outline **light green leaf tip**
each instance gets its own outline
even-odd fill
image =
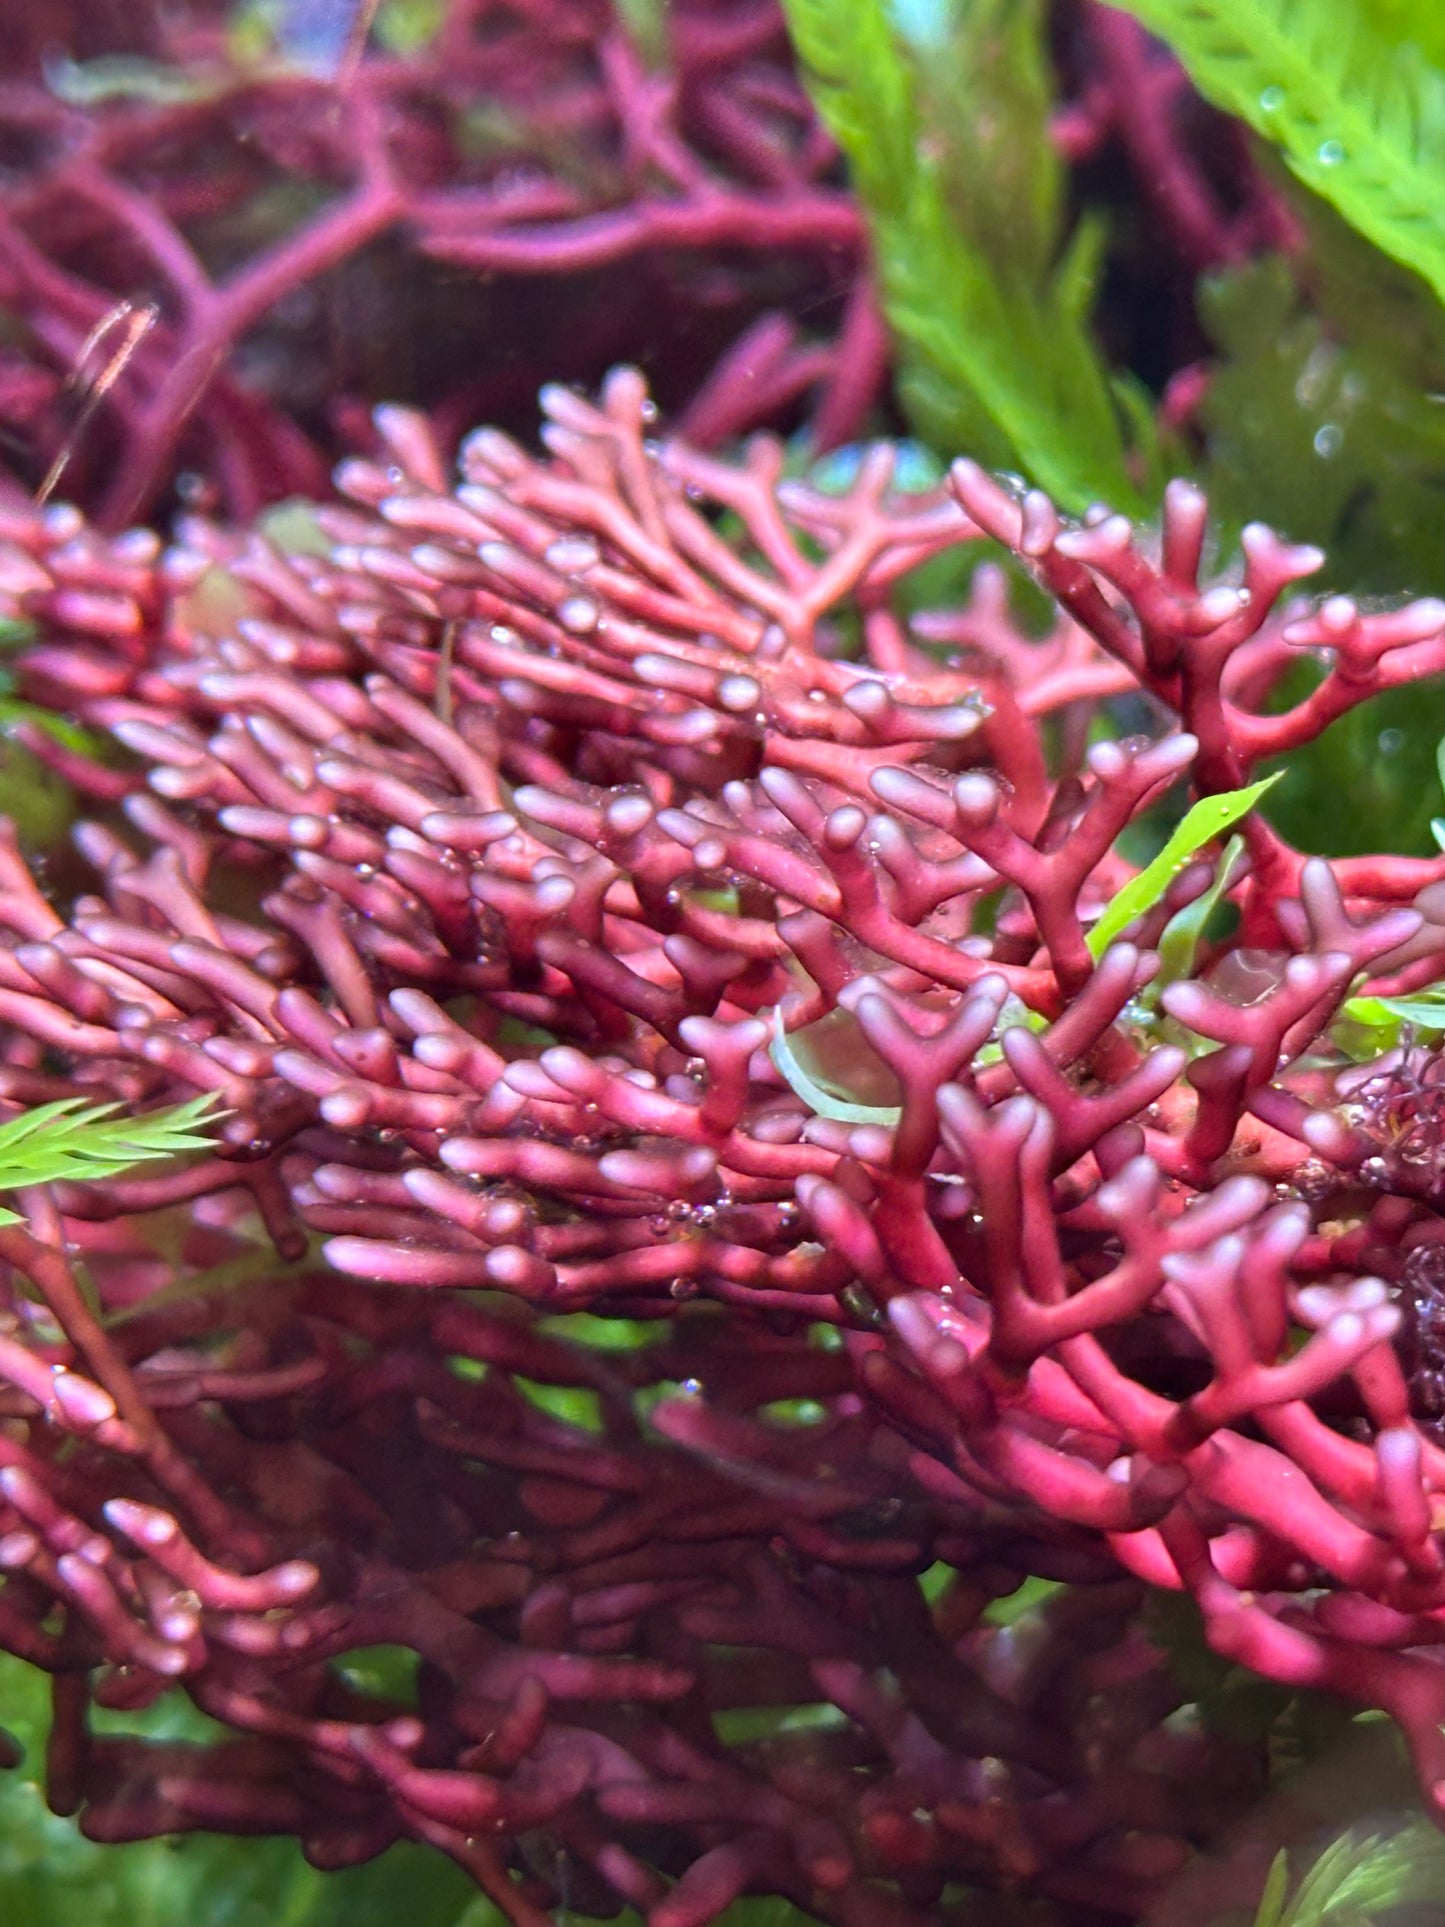
[[[1391,37],[1361,0],[1124,0],[1124,8],[1172,47],[1203,94],[1279,147],[1292,171],[1377,247],[1420,274],[1445,301],[1445,75],[1412,39]]]
[[[1245,788],[1204,797],[1191,807],[1157,856],[1118,892],[1086,934],[1087,948],[1096,962],[1124,929],[1159,901],[1174,878],[1204,845],[1229,830],[1249,812],[1284,773],[1277,773]]]
[[[1169,922],[1159,940],[1160,972],[1149,989],[1192,975],[1199,944],[1212,915],[1237,878],[1245,847],[1243,838],[1237,835],[1230,838],[1217,864],[1214,880],[1202,895],[1179,911]]]
[[[1271,1865],[1256,1917],[1255,1927],[1279,1927],[1284,1911],[1288,1889],[1288,1855],[1282,1850],[1276,1854]]]

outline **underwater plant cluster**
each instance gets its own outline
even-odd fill
[[[1445,866],[1442,594],[1445,40],[1414,0],[782,0],[201,0],[148,10],[69,0],[0,20],[0,1711],[33,1755],[0,1792],[0,1882],[69,1815],[112,1867],[168,1867],[175,1916],[245,1927],[245,1879],[217,1836],[277,1836],[306,1883],[263,1918],[391,1920],[402,1881],[418,1927],[617,1916],[652,1927],[1221,1927],[1332,1927],[1440,1893],[1445,1809]],[[1401,1812],[1341,1836],[1293,1890],[1279,1846],[1310,1842],[1321,1777],[1399,1740]],[[79,1917],[89,1903],[41,1898],[15,1927]]]
[[[203,1827],[298,1833],[317,1865],[346,1865],[404,1834],[440,1845],[518,1923],[632,1903],[663,1927],[703,1927],[741,1893],[774,1893],[837,1921],[923,1920],[951,1883],[1017,1886],[1106,1918],[1138,1917],[1202,1832],[1240,1805],[1241,1752],[1201,1727],[1139,1618],[1140,1582],[1192,1596],[1213,1650],[1289,1687],[1322,1686],[1401,1722],[1429,1803],[1443,1784],[1439,1496],[1440,1084],[1397,1011],[1443,967],[1434,859],[1302,859],[1255,812],[1257,767],[1377,691],[1445,664],[1445,606],[1282,601],[1321,559],[1252,526],[1237,582],[1202,577],[1203,496],[1172,487],[1157,547],[1116,516],[1076,524],[960,463],[945,486],[903,493],[882,446],[832,489],[783,479],[775,443],[726,463],[655,432],[643,383],[620,370],[597,403],[549,390],[541,458],[493,430],[466,439],[455,488],[425,417],[382,410],[382,454],[337,472],[343,502],[265,534],[185,519],[173,544],[95,534],[72,509],[13,509],[3,518],[3,613],[39,629],[16,663],[22,690],[90,732],[83,748],[29,728],[29,747],[112,812],[76,832],[88,875],[46,891],[11,845],[0,885],[0,1091],[14,1105],[113,1098],[134,1112],[212,1094],[214,1152],[157,1173],[51,1186],[0,1239],[9,1274],[4,1641],[57,1676],[50,1796],[101,1840]],[[1045,634],[1019,628],[993,565],[944,613],[910,602],[920,579],[990,535],[1026,562],[1056,600]],[[174,1681],[231,1734],[210,1744],[90,1732],[87,1707],[138,1708]],[[326,1662],[380,1644],[413,1656],[409,1693],[362,1695]],[[986,1613],[1029,1577],[1067,1582],[1025,1644]],[[1185,788],[1195,800],[1151,865],[1121,854],[1131,826]],[[1293,706],[1269,700],[1307,652],[1330,668]]]

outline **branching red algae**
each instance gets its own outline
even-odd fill
[[[52,1794],[98,1839],[200,1826],[297,1833],[320,1865],[365,1858],[404,1833],[452,1853],[519,1923],[557,1904],[642,1907],[657,1927],[702,1927],[742,1892],[778,1893],[840,1923],[926,1920],[950,1882],[1029,1887],[1071,1920],[1137,1918],[1167,1875],[1249,1789],[1239,1752],[1175,1717],[1186,1694],[1139,1628],[1140,1582],[1192,1594],[1214,1649],[1289,1687],[1321,1687],[1400,1722],[1431,1805],[1445,1797],[1438,1355],[1424,1314],[1441,1190],[1431,1052],[1349,1066],[1331,1033],[1346,994],[1432,983],[1441,972],[1440,860],[1302,858],[1255,814],[1228,886],[1237,932],[1165,939],[1214,874],[1195,860],[1095,963],[1088,930],[1133,870],[1119,836],[1177,785],[1221,795],[1376,691],[1445,670],[1445,608],[1288,602],[1321,558],[1251,527],[1236,581],[1201,582],[1205,502],[1176,483],[1156,538],[1102,514],[1075,528],[964,464],[932,495],[900,495],[879,447],[841,495],[788,479],[772,442],[727,465],[653,434],[645,390],[624,370],[598,404],[549,389],[542,460],[491,430],[466,441],[456,490],[421,417],[382,410],[383,459],[344,465],[321,556],[191,519],[168,552],[146,536],[100,539],[71,510],[9,511],[0,525],[0,611],[38,623],[24,685],[132,753],[135,776],[31,736],[102,807],[77,838],[91,875],[74,896],[0,852],[0,1094],[17,1106],[79,1091],[149,1105],[214,1090],[228,1109],[214,1157],[34,1199],[0,1246],[8,1272],[0,1642],[58,1675]],[[1047,636],[1020,633],[988,564],[961,609],[913,615],[917,571],[990,534],[1027,563],[1059,607]],[[173,1680],[240,1737],[205,1750],[90,1735],[82,1679],[105,1705],[140,1704]],[[815,1110],[769,1053],[776,1010],[795,1051],[832,1034],[832,1080],[876,1122]],[[375,1642],[417,1655],[414,1705],[360,1696],[326,1662]],[[1026,1572],[1072,1581],[1022,1642],[981,1615]],[[654,1343],[600,1351],[552,1319],[576,1311],[652,1324]],[[1328,653],[1312,693],[1281,711],[1270,698],[1303,649]],[[736,1738],[739,1708],[820,1708],[763,1739]],[[548,1415],[536,1386],[588,1391],[596,1427]],[[1125,697],[1153,735],[1089,742]],[[916,1577],[939,1560],[956,1573],[930,1608]],[[219,571],[246,611],[210,619]]]

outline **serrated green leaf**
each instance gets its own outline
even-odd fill
[[[139,1164],[213,1146],[209,1128],[219,1121],[216,1093],[206,1093],[176,1107],[151,1113],[131,1114],[115,1103],[88,1105],[81,1098],[71,1098],[33,1108],[0,1125],[0,1191],[67,1180],[85,1181],[117,1176]]]
[[[1395,259],[1418,271],[1445,300],[1445,74],[1430,61],[1417,41],[1387,35],[1360,0],[1124,0],[1124,8],[1172,46],[1202,93],[1278,146],[1296,175],[1341,212],[1354,228]]]
[[[1082,318],[1092,242],[1059,267],[1061,182],[1047,136],[1048,84],[1040,0],[937,0],[899,10],[907,32],[896,29],[884,0],[785,0],[785,14],[815,105],[849,160],[853,183],[867,213],[885,312],[899,346],[899,392],[924,438],[936,446],[965,449],[987,465],[1021,470],[1072,509],[1099,501],[1138,511],[1141,503],[1110,378]],[[1144,444],[1144,466],[1153,462],[1152,439]]]
[[[1249,786],[1203,798],[1190,808],[1157,856],[1115,895],[1085,936],[1089,950],[1096,962],[1120,933],[1161,899],[1171,882],[1201,848],[1240,821],[1282,776],[1283,771]]]
[[[1445,1836],[1427,1822],[1417,1821],[1389,1835],[1351,1830],[1332,1843],[1307,1871],[1286,1910],[1278,1911],[1278,1872],[1283,1856],[1276,1858],[1254,1927],[1382,1927],[1384,1911],[1410,1905],[1435,1903],[1445,1891]]]

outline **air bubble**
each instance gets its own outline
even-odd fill
[[[1340,165],[1346,159],[1346,153],[1341,141],[1331,139],[1322,143],[1317,152],[1317,161],[1321,166],[1332,167]]]
[[[1323,459],[1330,459],[1337,455],[1341,447],[1343,439],[1343,431],[1337,423],[1326,423],[1318,429],[1313,439],[1314,452]]]

